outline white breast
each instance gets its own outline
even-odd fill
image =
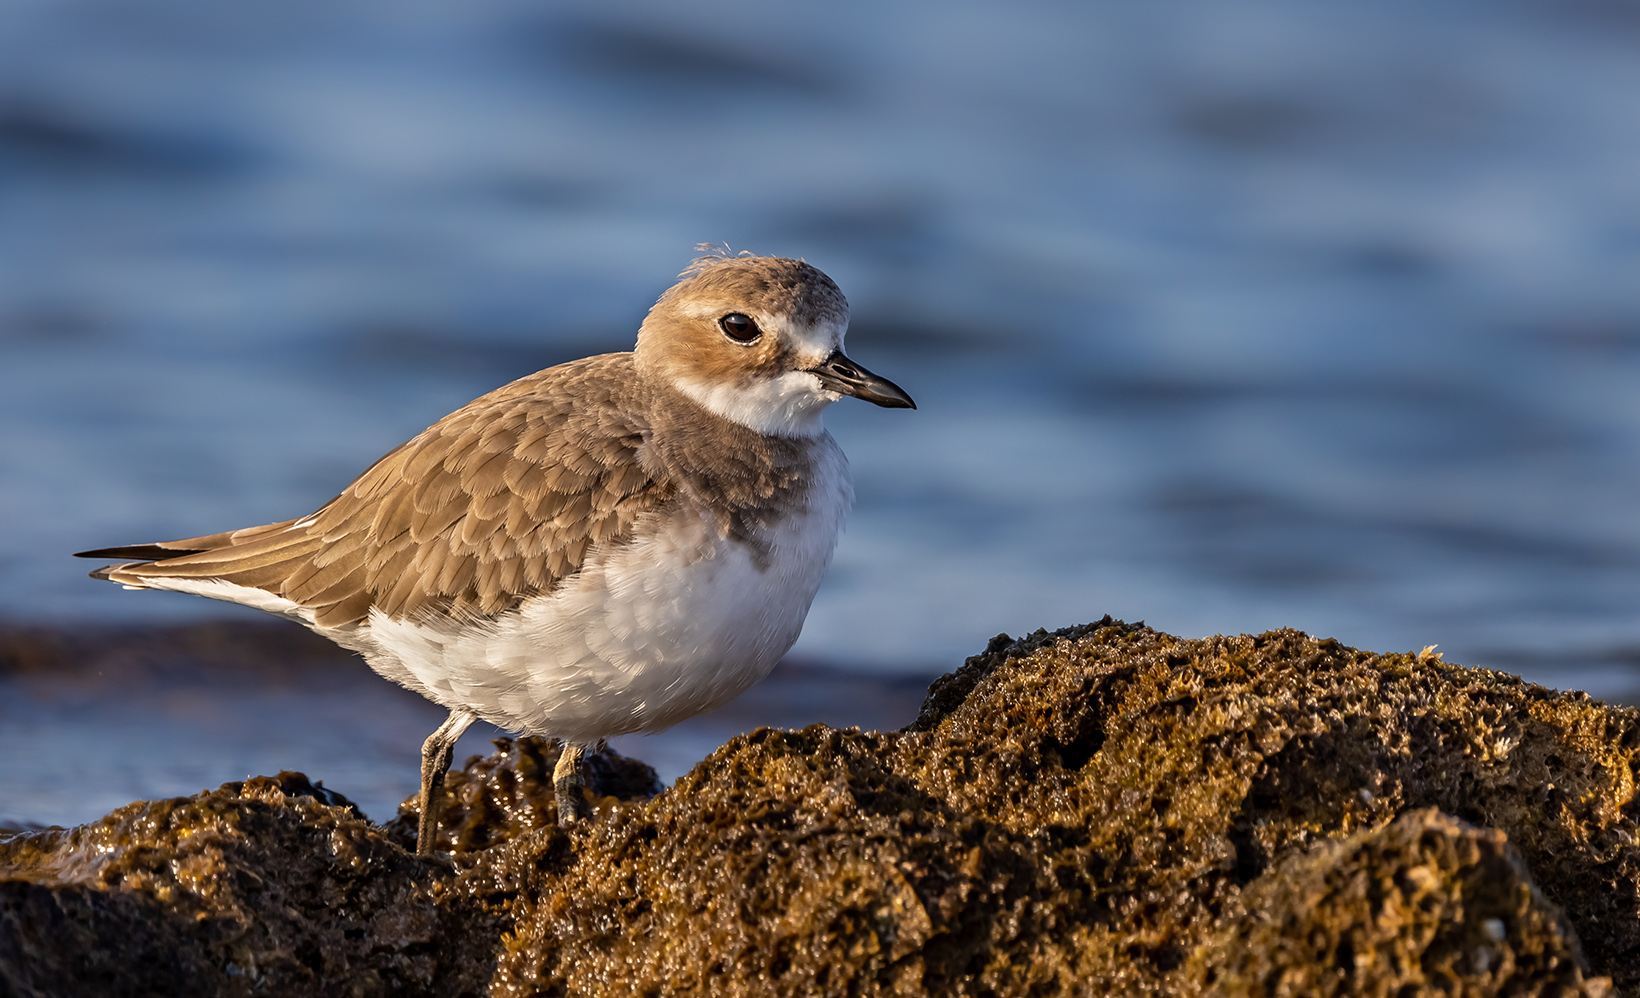
[[[713,523],[686,504],[645,522],[631,542],[602,552],[561,588],[495,620],[460,624],[393,621],[376,612],[351,634],[333,636],[362,651],[376,671],[446,706],[464,708],[508,730],[588,741],[628,732],[658,730],[732,699],[765,676],[796,639],[828,565],[852,494],[845,458],[828,434],[814,444],[815,472],[806,509],[789,514],[748,544],[721,536]]]

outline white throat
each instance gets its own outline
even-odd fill
[[[823,432],[821,415],[826,406],[841,398],[840,394],[823,388],[818,376],[808,371],[790,371],[772,379],[762,380],[749,387],[729,384],[680,379],[674,382],[675,387],[716,415],[766,435],[789,437],[813,437]]]

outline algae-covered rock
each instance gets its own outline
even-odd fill
[[[494,959],[488,950],[471,951],[459,945],[460,933],[502,931],[499,921],[457,898],[435,902],[436,869],[418,862],[362,819],[347,801],[315,787],[299,774],[283,773],[277,779],[257,778],[191,797],[134,803],[85,826],[20,834],[0,839],[0,995],[444,995],[481,993]]]
[[[1390,996],[1412,993],[1511,995],[1566,995],[1610,993],[1601,985],[1582,979],[1577,940],[1558,909],[1543,899],[1502,832],[1477,828],[1427,808],[1294,857],[1251,884],[1242,899],[1243,914],[1225,921],[1191,957],[1192,981],[1202,993],[1234,998],[1270,995],[1315,996]]]
[[[806,994],[1329,994],[1600,995],[1640,985],[1640,871],[1633,774],[1640,734],[1636,713],[1421,655],[1373,655],[1293,632],[1187,641],[1109,620],[992,646],[934,685],[918,721],[902,733],[762,730],[732,739],[671,789],[646,802],[642,768],[590,825],[560,830],[550,818],[551,746],[523,739],[451,776],[449,859],[423,864],[401,849],[402,834],[365,825],[343,808],[257,781],[177,802],[133,806],[82,829],[12,838],[0,859],[0,994],[76,994],[85,987],[51,984],[54,968],[99,981],[142,961],[147,982],[180,981],[171,993]]]
[[[556,825],[558,818],[552,775],[563,745],[558,741],[534,737],[495,739],[497,751],[489,757],[473,757],[462,770],[450,772],[444,781],[435,848],[442,851],[469,852],[490,848],[528,832]],[[606,748],[585,755],[583,762],[588,784],[584,790],[596,816],[621,801],[646,800],[663,790],[654,768]],[[400,806],[398,815],[385,826],[389,836],[410,852],[415,850],[418,825],[418,795],[412,795]]]

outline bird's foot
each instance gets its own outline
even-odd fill
[[[590,809],[583,791],[585,784],[582,762],[585,748],[581,745],[565,742],[554,771],[554,791],[558,814],[558,822],[562,827],[590,817]]]
[[[442,786],[452,760],[455,742],[476,717],[472,714],[459,710],[452,710],[445,722],[424,742],[422,753],[421,781],[416,854],[423,859],[432,857],[437,836]]]

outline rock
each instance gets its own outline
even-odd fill
[[[294,773],[257,778],[187,798],[134,803],[88,825],[8,836],[0,842],[0,995],[437,995],[481,992],[494,956],[461,947],[468,935],[503,931],[497,918],[458,899],[437,899],[437,869],[419,862],[359,817],[355,808]]]
[[[534,737],[494,739],[497,751],[489,757],[471,757],[463,770],[449,772],[442,789],[439,829],[435,848],[440,851],[469,852],[488,848],[531,831],[557,824],[557,810],[552,775],[562,747],[560,742]],[[606,748],[586,755],[583,762],[589,784],[585,791],[596,818],[620,801],[647,800],[663,790],[654,768]],[[415,851],[419,812],[418,794],[401,803],[398,815],[385,826],[389,837],[411,852]]]
[[[382,830],[312,796],[291,773],[181,800],[133,805],[87,827],[0,837],[0,993],[443,994],[1325,994],[1602,995],[1640,984],[1640,871],[1633,777],[1640,732],[1637,714],[1423,655],[1375,655],[1289,631],[1188,641],[1109,620],[992,646],[935,684],[916,723],[902,733],[764,729],[732,740],[652,801],[639,764],[614,764],[628,779],[591,824],[560,830],[551,819],[551,746],[522,738],[450,779],[450,857],[426,864],[405,853],[403,825]]]
[[[1191,956],[1189,977],[1197,993],[1235,998],[1270,995],[1351,996],[1439,993],[1569,995],[1609,993],[1603,986],[1584,979],[1577,940],[1558,908],[1542,898],[1502,831],[1479,829],[1430,809],[1409,812],[1388,825],[1361,831],[1341,841],[1326,841],[1253,882],[1243,896],[1241,916],[1224,921]]]

